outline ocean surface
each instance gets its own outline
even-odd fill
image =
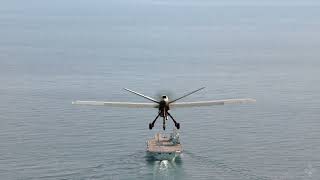
[[[0,10],[0,179],[12,180],[19,179],[43,179],[47,180],[66,179],[161,179],[272,180],[320,180],[320,3],[316,1],[255,1],[137,0],[104,1],[100,0],[62,1],[37,0],[23,1],[1,1]],[[204,90],[182,100],[188,101],[251,97],[258,101],[254,104],[232,105],[183,109],[173,109],[171,113],[181,124],[180,136],[184,150],[183,155],[174,162],[146,160],[146,140],[161,130],[161,122],[156,123],[154,129],[150,131],[147,124],[156,117],[157,109],[135,109],[71,105],[73,100],[92,100],[148,102],[122,89],[129,88],[153,97],[165,92],[171,99],[203,86]],[[173,122],[169,122],[167,130],[171,131]]]

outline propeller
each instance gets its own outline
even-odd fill
[[[123,89],[137,95],[149,100],[155,102],[155,103],[159,103],[160,102],[148,96],[142,94],[126,88]]]
[[[206,87],[201,87],[203,88],[200,88],[191,92],[188,93],[180,97],[169,102],[169,104],[173,103],[188,96],[197,92],[205,88]]]
[[[161,90],[157,92],[154,97],[156,97],[154,98],[160,102],[163,98],[161,97],[164,95],[165,95],[171,99],[174,99],[175,95],[172,91],[168,90]]]

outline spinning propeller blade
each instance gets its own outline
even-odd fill
[[[156,103],[160,103],[158,101],[152,98],[142,94],[126,88],[123,89],[137,95],[149,100],[155,102]]]
[[[202,88],[195,90],[182,96],[181,97],[171,101],[168,103],[170,104],[181,99],[190,95],[201,90],[205,88],[206,87],[202,87]]]

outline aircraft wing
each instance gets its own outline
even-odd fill
[[[155,103],[143,103],[125,102],[114,102],[96,101],[73,101],[72,104],[83,105],[90,105],[103,106],[120,107],[137,108],[158,108],[159,104]]]
[[[238,104],[249,103],[256,102],[256,100],[254,99],[247,98],[245,99],[233,99],[217,100],[207,101],[189,102],[178,102],[170,104],[170,107],[174,107],[172,108],[179,107],[191,107],[208,106],[218,105],[233,104]]]

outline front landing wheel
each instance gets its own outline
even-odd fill
[[[177,123],[176,126],[177,129],[180,129],[180,123]]]

